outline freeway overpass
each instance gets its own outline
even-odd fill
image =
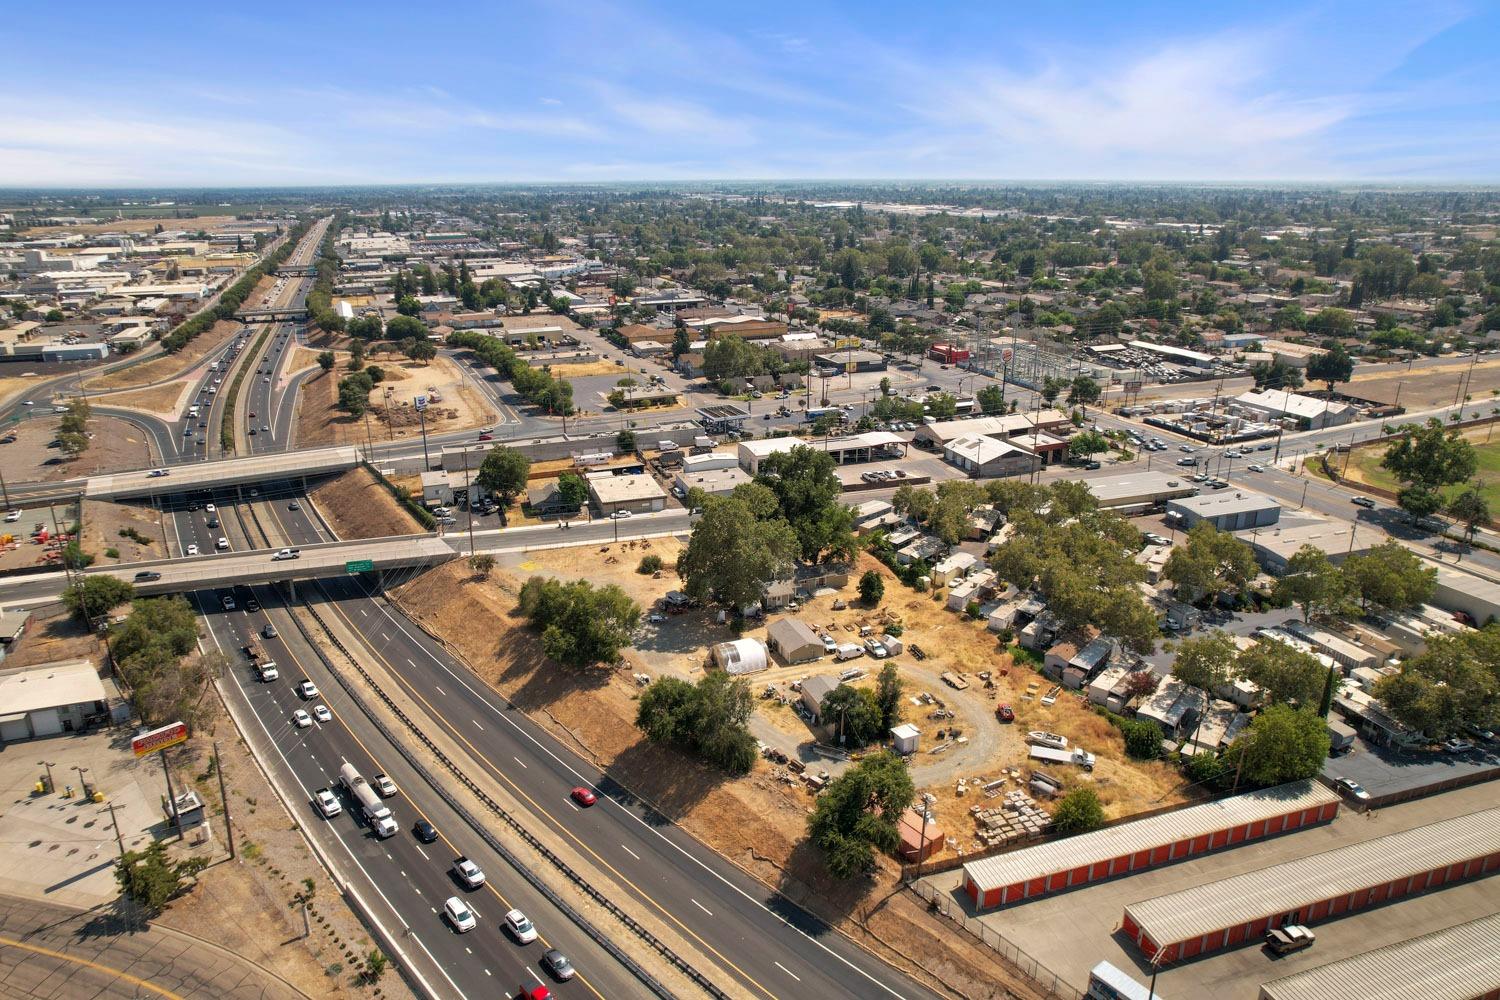
[[[318,272],[315,265],[299,265],[287,263],[277,268],[274,272],[276,276],[309,277],[316,277]]]
[[[165,469],[141,470],[90,477],[84,484],[83,495],[86,499],[104,500],[136,499],[253,484],[274,480],[288,480],[334,475],[357,467],[361,461],[355,447],[342,446],[298,451],[269,453],[205,462],[179,464]]]
[[[217,553],[142,562],[85,571],[82,576],[108,575],[134,584],[138,595],[149,596],[190,592],[199,589],[309,580],[365,572],[431,567],[457,557],[454,549],[431,535],[410,535],[373,539],[320,543],[302,546],[296,559],[274,560],[275,549]],[[0,604],[10,607],[48,603],[57,599],[68,583],[66,573],[57,572],[15,578],[0,585]],[[137,573],[158,572],[161,579],[136,581]]]
[[[248,324],[262,323],[278,321],[298,321],[306,319],[311,314],[306,306],[283,306],[265,308],[241,310],[235,314],[235,319]]]

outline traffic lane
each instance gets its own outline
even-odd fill
[[[381,656],[389,662],[404,658],[413,670],[406,691],[421,700],[434,691],[445,700],[444,711],[432,710],[439,723],[458,730],[455,720],[492,719],[483,731],[485,745],[500,744],[492,753],[475,745],[460,730],[457,734],[503,780],[507,779],[556,830],[609,869],[638,896],[723,957],[731,970],[768,994],[817,988],[815,995],[880,996],[921,996],[929,994],[799,907],[733,867],[674,824],[623,792],[593,767],[553,742],[521,713],[497,706],[493,692],[445,664],[424,633],[398,625],[379,602],[355,596],[362,591],[354,580],[321,581],[325,591],[340,598],[337,607],[360,613],[347,621],[357,629],[363,621],[382,638]],[[746,939],[778,944],[786,961],[748,961],[740,952]],[[579,810],[567,793],[580,783],[607,792],[593,809]],[[571,821],[586,814],[597,826],[587,838],[574,833]],[[630,875],[653,871],[656,893],[648,892]],[[496,762],[525,761],[519,771]]]

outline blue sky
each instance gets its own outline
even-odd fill
[[[753,3],[362,3],[142,4],[81,2],[8,5],[0,30],[8,67],[0,94],[0,185],[198,185],[528,181],[557,182],[747,178],[925,178],[1114,180],[1495,182],[1500,173],[1500,5],[1456,2],[1202,3]]]

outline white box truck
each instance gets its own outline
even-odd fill
[[[363,816],[377,836],[383,839],[395,835],[399,830],[390,809],[386,806],[378,794],[350,763],[344,763],[340,770],[340,782],[349,793],[360,805]]]

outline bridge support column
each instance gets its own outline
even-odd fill
[[[383,569],[377,569],[374,572],[377,592],[384,593],[385,589]]]
[[[297,599],[296,588],[296,581],[291,579],[281,581],[281,586],[289,603],[295,603]]]

